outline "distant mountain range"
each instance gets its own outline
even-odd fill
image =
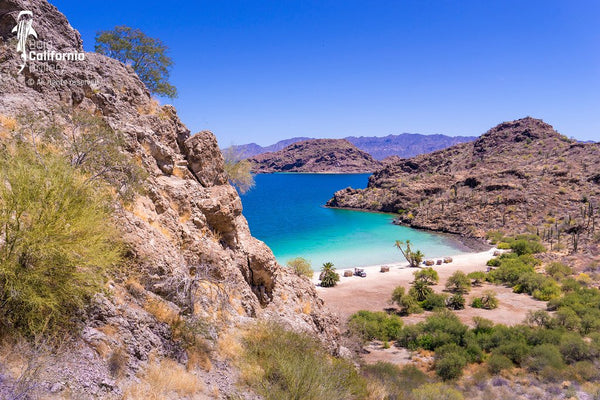
[[[403,133],[398,135],[389,135],[384,137],[352,136],[344,138],[361,150],[368,153],[376,160],[382,160],[387,157],[392,156],[397,156],[403,158],[409,158],[421,154],[428,153],[462,143],[474,141],[478,137],[464,136],[449,136],[438,134],[430,135]],[[312,139],[308,137],[295,137],[280,141],[272,145],[263,147],[255,143],[233,146],[235,152],[242,158],[249,158],[260,154],[279,151],[291,144]]]

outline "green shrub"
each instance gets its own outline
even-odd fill
[[[451,275],[448,279],[446,283],[446,290],[447,290],[453,293],[458,293],[463,294],[468,293],[471,287],[471,283],[470,280],[464,272],[458,270]]]
[[[444,346],[436,350],[435,370],[437,375],[441,377],[444,380],[451,380],[459,378],[462,374],[463,368],[467,365],[467,360],[464,349],[454,344],[449,344],[451,345]]]
[[[486,239],[488,239],[492,245],[494,245],[500,242],[504,239],[504,235],[503,232],[499,231],[488,231],[486,234]]]
[[[511,249],[511,245],[509,243],[503,242],[499,242],[496,247],[501,250],[507,250]]]
[[[530,350],[528,345],[525,342],[517,341],[515,342],[509,342],[501,345],[497,347],[494,351],[495,354],[503,355],[509,358],[513,362],[519,366],[525,359],[529,353]]]
[[[288,261],[286,265],[293,270],[296,275],[307,278],[312,279],[314,272],[309,261],[302,257],[298,257]]]
[[[474,286],[479,286],[485,281],[486,275],[484,272],[480,271],[475,271],[468,274],[467,277],[471,280],[471,284]]]
[[[432,292],[428,294],[424,300],[421,305],[423,309],[428,310],[433,310],[442,309],[446,307],[446,303],[447,295],[443,294],[437,294]]]
[[[486,265],[492,267],[497,267],[501,265],[501,259],[496,257],[491,259],[486,262]]]
[[[493,374],[497,374],[503,370],[507,370],[513,368],[514,364],[509,358],[501,354],[497,354],[493,353],[488,359],[486,364],[489,372]]]
[[[359,376],[353,364],[349,361],[329,356],[320,343],[308,335],[289,331],[276,324],[259,324],[246,334],[243,341],[242,368],[252,372],[244,374],[248,384],[267,400],[292,399],[305,399],[314,400],[327,399],[340,400],[362,398],[366,395],[365,380]]]
[[[386,341],[397,338],[401,331],[403,323],[401,318],[397,316],[388,314],[384,312],[374,312],[362,310],[354,314],[349,318],[348,325],[349,329],[366,340],[372,340],[377,339],[382,341]]]
[[[564,362],[560,352],[556,345],[546,343],[534,347],[531,351],[525,362],[525,364],[529,371],[538,373],[545,370],[548,371],[549,367],[555,370],[559,370],[564,368]]]
[[[108,270],[120,261],[121,247],[112,239],[119,236],[110,221],[109,200],[98,187],[94,186],[60,157],[50,154],[38,154],[23,147],[5,151],[0,162],[0,221],[3,239],[0,246],[0,323],[5,328],[14,328],[27,335],[32,335],[71,327],[75,315],[82,310],[92,296],[103,288]]]
[[[333,263],[327,262],[323,264],[320,276],[321,284],[322,287],[331,287],[335,286],[340,279],[339,273],[335,272]]]
[[[446,302],[446,306],[450,309],[455,310],[460,310],[465,308],[466,301],[462,294],[458,293],[456,293],[448,298]]]
[[[572,269],[568,266],[564,264],[558,262],[554,262],[550,264],[545,268],[547,274],[548,274],[554,278],[559,280],[563,278],[572,274]]]
[[[545,247],[541,243],[537,240],[525,239],[520,239],[516,240],[510,244],[510,248],[518,255],[533,254],[541,253],[546,251]]]
[[[479,298],[474,298],[471,304],[471,307],[476,308],[483,308],[483,304],[481,298],[477,297]]]
[[[589,359],[592,355],[590,351],[590,347],[588,343],[586,343],[580,335],[576,333],[566,333],[562,338],[559,346],[560,352],[564,358],[565,361],[570,364],[575,362],[584,360]]]
[[[497,308],[498,302],[495,291],[490,290],[486,290],[481,297],[473,299],[471,306],[474,308],[479,308],[488,309],[488,310]]]
[[[426,384],[412,391],[412,396],[414,400],[463,400],[464,398],[462,394],[459,391],[441,383],[429,383],[431,384]]]
[[[558,326],[562,326],[568,330],[574,331],[579,329],[581,325],[581,320],[577,314],[572,308],[563,306],[556,311],[554,320],[555,320]]]
[[[392,294],[391,301],[396,304],[400,307],[400,312],[406,315],[423,312],[423,310],[419,303],[416,299],[411,293],[406,293],[405,287],[399,286],[394,289]]]

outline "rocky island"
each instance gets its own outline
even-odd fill
[[[322,173],[359,173],[372,172],[383,165],[367,153],[360,150],[345,139],[313,139],[294,143],[277,152],[261,154],[248,159],[253,165],[253,172],[258,173],[289,172]]]

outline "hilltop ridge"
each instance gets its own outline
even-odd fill
[[[265,153],[248,159],[253,165],[253,171],[257,173],[290,172],[360,173],[371,172],[382,165],[367,153],[362,151],[345,139],[313,139],[294,143],[277,152]]]
[[[328,202],[327,206],[371,210],[398,213],[398,222],[413,227],[453,233],[471,237],[483,238],[489,230],[503,230],[509,233],[521,233],[531,229],[541,235],[550,230],[575,231],[572,226],[581,226],[581,237],[591,239],[596,232],[595,228],[588,225],[591,219],[581,208],[590,208],[595,216],[600,205],[600,177],[595,167],[600,161],[600,145],[596,143],[582,143],[571,140],[555,131],[552,126],[538,119],[528,117],[521,119],[502,123],[491,129],[473,142],[456,145],[447,149],[407,159],[401,159],[389,163],[375,172],[369,179],[368,187],[363,190],[349,188],[336,192]]]

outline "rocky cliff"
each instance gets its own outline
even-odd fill
[[[598,231],[596,224],[600,202],[600,178],[596,166],[600,161],[600,145],[593,143],[580,143],[559,134],[548,124],[540,120],[528,117],[519,120],[502,123],[485,133],[474,142],[456,145],[447,149],[408,159],[399,159],[378,170],[370,178],[366,190],[347,189],[337,192],[326,205],[333,207],[346,207],[399,213],[398,221],[409,226],[459,234],[472,237],[484,237],[487,231],[499,229],[509,233],[536,232],[556,243],[557,232],[562,232],[562,243],[573,248],[573,238],[594,238]]]
[[[291,144],[280,151],[262,154],[249,159],[254,165],[252,170],[257,173],[288,172],[302,172],[355,173],[371,172],[382,165],[368,154],[360,150],[345,139],[314,139]]]
[[[159,106],[130,67],[101,55],[86,52],[84,61],[31,62],[19,73],[22,60],[15,50],[16,40],[12,31],[21,10],[33,11],[33,25],[40,41],[56,52],[83,52],[82,42],[79,34],[56,8],[43,0],[0,0],[0,113],[3,121],[20,121],[23,115],[30,115],[39,127],[52,125],[64,131],[58,140],[67,140],[67,126],[74,112],[82,110],[103,118],[110,128],[124,135],[123,153],[146,171],[148,177],[131,204],[115,204],[116,221],[128,249],[128,268],[111,281],[106,294],[97,297],[88,313],[82,332],[68,343],[68,350],[59,355],[52,355],[52,368],[41,375],[35,388],[61,396],[65,393],[74,398],[121,398],[124,384],[153,356],[168,356],[186,365],[191,357],[174,337],[171,324],[154,311],[158,305],[175,316],[203,322],[214,340],[226,329],[253,318],[278,320],[295,329],[310,332],[317,336],[334,352],[338,351],[336,321],[325,312],[312,284],[279,266],[269,248],[250,234],[237,191],[228,184],[223,167],[223,159],[213,134],[209,132],[191,133],[179,119],[173,106]],[[216,363],[205,378],[207,386],[214,383],[223,398],[236,390],[226,378],[231,368],[223,363]],[[122,379],[117,381],[110,367],[116,353],[123,355],[125,366]],[[5,124],[2,129],[6,141],[15,131],[15,124]],[[10,382],[11,376],[2,372],[2,383]]]

